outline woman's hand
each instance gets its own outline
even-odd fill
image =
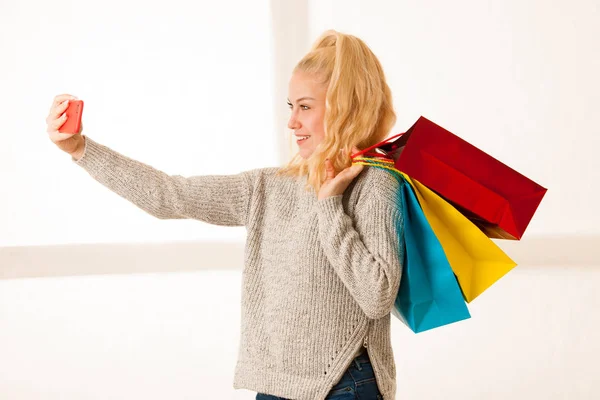
[[[338,195],[343,194],[346,189],[352,181],[362,170],[364,166],[360,164],[353,165],[345,169],[338,173],[335,170],[330,160],[325,160],[326,178],[321,187],[318,194],[318,200]],[[361,150],[357,148],[353,147],[353,154]]]
[[[65,94],[55,96],[48,115],[46,119],[47,125],[47,132],[51,141],[60,149],[78,160],[83,155],[83,151],[85,147],[85,140],[81,133],[83,129],[83,122],[78,132],[74,134],[68,133],[62,133],[57,130],[66,122],[67,117],[65,112],[68,106],[67,100],[77,100],[77,97]]]

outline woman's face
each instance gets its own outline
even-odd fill
[[[300,71],[298,71],[292,74],[289,84],[288,94],[289,92],[288,103],[291,113],[288,123],[288,128],[292,130],[296,140],[302,139],[300,136],[308,136],[308,138],[298,142],[300,156],[305,159],[311,156],[317,145],[324,139],[324,119],[327,87],[318,83],[312,76]]]

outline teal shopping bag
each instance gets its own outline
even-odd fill
[[[412,330],[417,333],[470,318],[469,312],[456,278],[440,243],[433,231],[423,212],[411,185],[403,177],[393,174],[400,182],[400,191],[399,195],[403,210],[404,232],[403,272],[399,289],[392,313],[406,324]]]

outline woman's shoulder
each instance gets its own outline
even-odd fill
[[[260,168],[255,168],[246,170],[241,173],[251,184],[252,186],[265,185],[270,186],[282,184],[285,177],[281,177],[277,176],[277,172],[282,168],[279,167],[264,167]]]
[[[400,192],[400,184],[399,177],[396,172],[385,169],[372,166],[365,166],[355,180],[356,182],[353,190],[357,192],[358,202],[388,202],[397,203],[397,199]]]
[[[363,186],[375,186],[383,190],[397,191],[400,185],[398,174],[396,172],[386,169],[373,166],[364,166],[364,167],[360,174],[358,175],[357,180]]]
[[[245,170],[241,173],[249,177],[265,177],[274,175],[279,169],[279,167],[262,167],[260,168],[256,168]]]

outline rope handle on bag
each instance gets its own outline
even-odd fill
[[[395,164],[393,160],[380,159],[376,160],[371,158],[361,157],[357,157],[355,161],[353,161],[352,165],[358,165],[371,166],[377,168],[385,169],[391,172],[395,177],[399,176],[404,179],[406,179],[406,175],[402,172],[395,168],[394,169]]]

